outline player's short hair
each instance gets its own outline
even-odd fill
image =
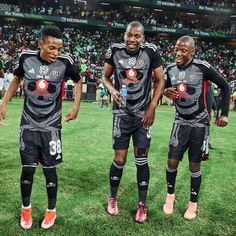
[[[41,37],[40,39],[42,40],[49,36],[60,39],[62,39],[63,36],[61,31],[58,27],[54,26],[46,26],[48,27],[44,27],[41,31]]]
[[[135,27],[140,28],[141,31],[144,35],[144,26],[142,25],[143,24],[138,21],[133,21],[129,23],[126,28],[126,31],[129,31],[129,29]]]
[[[193,48],[195,48],[195,42],[193,38],[194,37],[192,37],[188,35],[185,35],[181,37],[177,40],[177,42],[188,43],[189,43],[189,45]]]

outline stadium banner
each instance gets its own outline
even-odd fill
[[[131,3],[133,3],[144,6],[152,6],[153,8],[153,5],[157,6],[161,8],[176,8],[188,10],[192,10],[196,12],[200,12],[205,11],[203,12],[221,13],[231,13],[236,12],[236,10],[230,9],[232,8],[222,7],[216,7],[197,5],[190,5],[174,2],[168,1],[170,2],[165,1],[153,0],[129,0],[128,2]],[[127,2],[128,1],[122,1],[127,3]]]
[[[67,23],[73,25],[84,25],[100,27],[104,28],[108,30],[111,28],[114,29],[125,29],[126,25],[122,23],[115,22],[111,22],[111,24],[105,21],[93,19],[84,19],[65,17],[56,16],[40,15],[27,13],[23,13],[6,11],[0,11],[0,16],[19,18],[32,19],[45,21],[58,22]],[[172,28],[168,28],[149,25],[145,26],[145,30],[151,32],[167,33],[168,34],[182,35],[186,34],[195,36],[208,37],[214,37],[230,39],[235,39],[236,37],[236,36],[231,34],[215,33],[205,31],[197,30],[188,30]]]

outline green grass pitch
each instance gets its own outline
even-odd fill
[[[176,191],[177,199],[173,215],[167,216],[163,213],[162,208],[166,193],[165,172],[169,138],[174,116],[174,108],[169,106],[157,106],[155,122],[152,128],[152,141],[149,156],[149,162],[151,175],[148,199],[148,221],[144,224],[138,224],[134,222],[134,215],[136,211],[137,199],[136,168],[134,163],[132,142],[130,146],[126,167],[125,165],[119,193],[119,202],[120,214],[117,218],[109,216],[106,212],[106,208],[109,189],[108,173],[113,156],[111,133],[112,121],[112,110],[99,110],[99,103],[92,103],[82,102],[80,111],[77,120],[67,123],[63,122],[62,136],[63,150],[63,163],[58,166],[59,188],[57,210],[58,216],[54,226],[46,232],[40,228],[39,223],[47,206],[47,200],[44,177],[41,166],[38,166],[35,176],[31,201],[33,212],[33,225],[31,229],[25,232],[19,225],[19,221],[21,204],[19,182],[21,167],[18,150],[19,126],[23,101],[15,98],[8,104],[5,125],[0,128],[0,236],[33,235],[96,235],[100,236],[109,235],[193,235],[236,235],[236,121],[236,112],[231,111],[229,116],[230,124],[224,128],[211,126],[211,142],[217,149],[210,151],[210,160],[202,163],[202,171],[203,179],[200,192],[199,207],[200,211],[196,220],[188,221],[182,217],[189,200],[189,173],[187,155],[180,164],[177,178]],[[72,102],[63,101],[63,116],[71,108]]]

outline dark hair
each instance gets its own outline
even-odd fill
[[[191,47],[195,48],[195,42],[193,38],[194,37],[192,37],[188,35],[185,35],[181,37],[176,41],[178,42],[185,43],[189,43]]]
[[[41,40],[42,40],[47,37],[50,36],[55,38],[62,39],[62,34],[61,30],[58,27],[54,26],[46,26],[48,27],[44,27],[41,31]]]
[[[129,23],[126,28],[126,31],[129,31],[130,28],[136,27],[140,29],[143,34],[144,32],[144,26],[138,21],[133,21]]]

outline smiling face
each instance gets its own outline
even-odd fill
[[[192,46],[191,42],[177,41],[175,48],[173,53],[175,57],[175,61],[177,66],[181,66],[182,67],[186,65],[190,62],[193,57],[195,50],[196,49]]]
[[[144,33],[142,28],[141,27],[133,26],[129,26],[131,27],[127,27],[124,37],[124,39],[126,46],[128,52],[132,54],[136,53],[139,50],[140,46],[144,41]]]
[[[60,54],[61,50],[63,47],[63,43],[62,39],[57,38],[50,36],[46,36],[48,37],[44,37],[41,41],[40,39],[39,45],[40,51],[40,57],[45,61],[46,61],[51,64],[51,63],[55,62],[58,57]]]

